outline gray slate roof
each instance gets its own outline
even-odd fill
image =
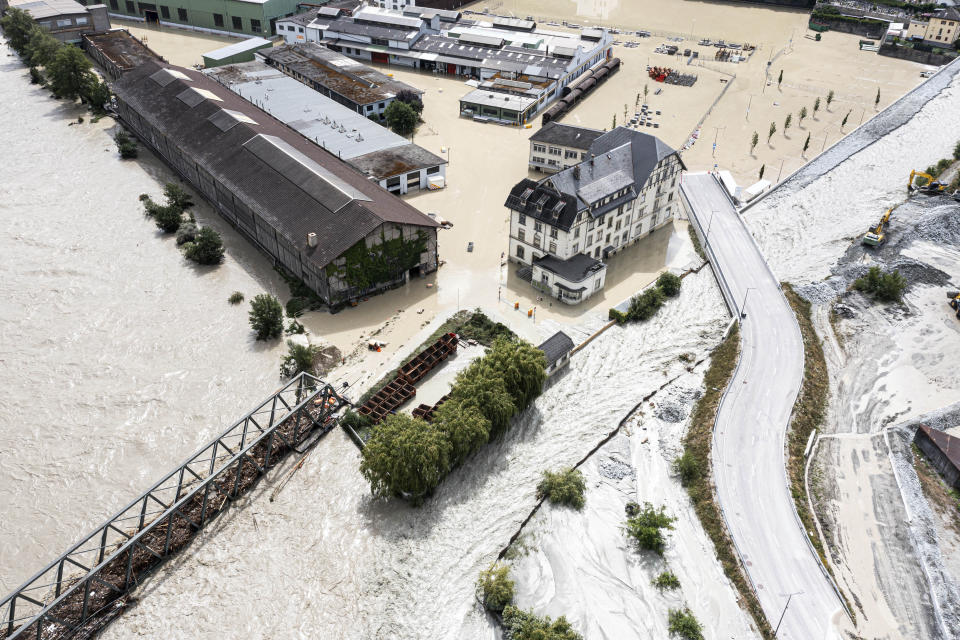
[[[567,259],[562,259],[549,254],[535,260],[534,264],[553,273],[570,282],[577,283],[584,281],[597,271],[604,267],[603,263],[583,253],[579,253]]]
[[[556,363],[560,358],[568,353],[574,348],[574,344],[571,338],[562,331],[559,331],[542,343],[537,348],[545,353],[547,366],[549,367]]]
[[[569,147],[584,150],[588,150],[595,140],[604,134],[604,131],[593,129],[563,124],[552,120],[531,137],[530,141]]]
[[[113,91],[146,121],[159,130],[189,159],[194,160],[235,194],[242,203],[270,222],[287,242],[321,268],[385,222],[436,228],[437,223],[332,155],[201,73],[149,60],[116,82]],[[214,95],[190,105],[177,97],[192,88]],[[307,247],[306,238],[308,232],[317,233],[318,247]],[[215,122],[234,120],[224,127]]]
[[[960,21],[960,11],[956,7],[940,8],[931,15],[936,18],[949,20]]]

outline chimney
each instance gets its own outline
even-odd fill
[[[310,247],[316,247],[318,244],[318,238],[316,233],[311,232],[307,234],[307,245]]]

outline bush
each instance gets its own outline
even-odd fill
[[[309,344],[305,345],[299,344],[291,340],[287,340],[288,353],[281,365],[281,375],[286,378],[292,378],[302,372],[313,373],[317,358],[321,350],[319,346]]]
[[[671,636],[677,636],[685,640],[703,640],[702,627],[688,608],[681,610],[670,609],[668,616],[668,630]]]
[[[44,84],[45,80],[43,75],[41,71],[35,66],[31,66],[29,69],[29,73],[31,80],[31,84]]]
[[[394,132],[400,135],[405,136],[410,135],[414,130],[418,121],[418,117],[415,111],[407,104],[398,100],[394,100],[384,111],[384,115],[387,123]]]
[[[560,616],[555,622],[548,617],[540,618],[531,611],[524,611],[512,605],[507,605],[503,611],[504,640],[583,640],[582,636],[574,630],[564,616]]]
[[[666,544],[662,529],[672,530],[675,519],[665,513],[665,507],[656,509],[647,501],[635,516],[627,518],[626,526],[628,535],[641,550],[652,551],[662,556]]]
[[[542,480],[537,486],[537,498],[541,499],[545,497],[549,499],[551,503],[570,506],[580,511],[584,505],[585,480],[582,473],[578,470],[571,468],[567,468],[558,472],[544,471]]]
[[[138,147],[136,143],[127,133],[121,131],[115,134],[114,139],[120,155],[124,159],[129,159],[136,158],[138,154]]]
[[[514,583],[509,577],[509,568],[504,565],[493,564],[486,570],[481,572],[477,585],[478,596],[486,609],[500,613],[512,602],[514,595]]]
[[[81,91],[81,97],[82,101],[90,105],[92,111],[96,113],[104,113],[104,108],[111,98],[111,92],[107,84],[91,73]]]
[[[305,326],[295,320],[291,320],[288,324],[285,332],[289,335],[300,335],[306,332]]]
[[[414,504],[418,504],[437,487],[450,468],[451,444],[446,437],[436,426],[404,413],[390,415],[379,424],[373,427],[373,433],[361,453],[360,473],[370,482],[372,494],[379,499],[401,494],[413,499]]]
[[[196,239],[199,229],[195,223],[187,222],[180,225],[176,233],[176,244],[179,246],[192,242]]]
[[[674,297],[678,295],[681,289],[682,281],[680,277],[670,272],[665,272],[657,279],[656,283],[666,297]]]
[[[653,316],[662,305],[665,298],[664,294],[660,288],[655,286],[648,289],[641,294],[635,296],[631,299],[627,314],[628,319],[632,321],[642,320],[646,320]]]
[[[680,582],[676,575],[671,571],[667,570],[662,572],[655,578],[651,582],[651,584],[661,591],[668,590],[675,590],[680,588]]]
[[[280,337],[283,331],[283,309],[278,299],[270,294],[258,294],[251,302],[251,309],[249,313],[249,320],[251,327],[257,334],[257,340],[275,339]]]
[[[624,313],[614,308],[610,308],[608,314],[608,320],[615,320],[619,324],[623,324],[627,322],[628,318],[627,314]]]
[[[672,467],[675,473],[679,475],[682,486],[687,487],[696,480],[699,479],[702,471],[698,462],[693,454],[689,451],[685,451],[682,455],[674,459]]]
[[[193,206],[192,196],[178,184],[171,182],[165,184],[163,191],[168,205],[179,207],[183,211]]]
[[[229,296],[228,301],[231,305],[236,305],[241,303],[244,299],[244,294],[239,291],[235,291]]]
[[[208,227],[203,227],[196,234],[195,241],[185,246],[184,254],[188,259],[202,265],[210,265],[219,264],[222,260],[225,252],[221,237],[216,231]]]
[[[310,300],[302,297],[293,297],[288,300],[285,306],[287,316],[290,318],[296,318],[301,316],[310,305]]]
[[[169,206],[158,206],[148,211],[148,215],[152,216],[157,227],[166,233],[173,233],[178,230],[182,221],[182,213],[180,209]]]
[[[872,295],[876,300],[900,302],[907,285],[905,278],[896,269],[892,272],[883,272],[878,266],[872,266],[866,276],[858,278],[853,282],[853,288],[864,293]]]

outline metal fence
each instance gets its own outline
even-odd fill
[[[329,383],[302,372],[187,460],[0,602],[0,638],[67,638],[81,631],[89,632],[105,622],[124,604],[124,597],[149,573],[175,552],[187,545],[196,533],[282,459],[283,455],[318,430],[328,431],[335,423],[334,415],[347,403]]]

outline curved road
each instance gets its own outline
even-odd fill
[[[692,222],[701,229],[705,247],[732,313],[745,312],[741,320],[741,358],[717,415],[713,443],[713,465],[717,494],[730,533],[771,626],[775,627],[783,615],[777,638],[801,640],[840,638],[838,626],[844,622],[844,611],[840,601],[802,529],[788,486],[785,465],[785,434],[802,379],[804,357],[802,340],[795,316],[753,238],[717,181],[710,174],[685,174],[680,187],[690,206]]]

